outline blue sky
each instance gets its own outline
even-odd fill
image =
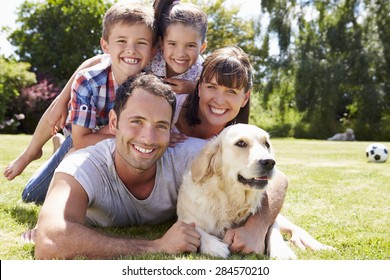
[[[13,29],[15,28],[16,12],[16,8],[20,6],[25,0],[11,0],[7,1],[3,1],[0,11],[0,30],[4,26],[8,26]],[[240,5],[241,9],[241,15],[245,17],[246,16],[255,16],[260,14],[260,7],[259,0],[226,0],[227,5],[233,4],[234,5]],[[3,54],[7,56],[13,53],[12,46],[8,42],[6,34],[0,32],[0,54]],[[38,0],[32,0],[35,1],[40,1]]]

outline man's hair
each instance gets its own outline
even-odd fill
[[[187,122],[190,126],[194,126],[200,124],[201,122],[198,116],[199,98],[198,92],[199,88],[199,84],[203,82],[208,83],[215,77],[217,84],[228,88],[243,89],[245,93],[253,87],[253,69],[249,57],[241,48],[234,46],[228,46],[216,50],[206,57],[201,74],[196,86],[195,92],[188,97],[185,105],[187,109],[185,117]],[[232,121],[228,122],[226,126],[237,123],[248,123],[249,119],[250,104],[250,100],[248,100],[247,104],[241,108],[237,116]]]
[[[105,41],[108,41],[109,36],[114,26],[119,23],[122,23],[130,25],[139,24],[144,24],[151,32],[153,36],[153,44],[157,43],[157,35],[155,31],[154,12],[152,8],[143,5],[139,3],[132,2],[126,1],[127,2],[121,1],[113,5],[108,10],[105,14],[103,19],[103,23],[102,36]]]
[[[119,121],[120,114],[125,108],[128,100],[131,96],[135,89],[142,89],[156,96],[162,97],[168,102],[172,109],[172,113],[171,122],[173,121],[173,117],[175,113],[176,105],[176,99],[175,94],[172,90],[170,86],[166,84],[161,80],[154,75],[150,74],[141,74],[136,76],[128,78],[123,84],[119,86],[116,92],[115,102],[113,108]],[[145,106],[149,106],[146,103]]]
[[[163,38],[168,27],[173,24],[179,23],[185,26],[192,27],[201,37],[202,44],[206,39],[208,21],[207,20],[207,14],[199,7],[193,4],[189,3],[182,3],[176,0],[154,0],[153,7],[155,11],[155,18],[157,29],[157,35],[162,38]]]

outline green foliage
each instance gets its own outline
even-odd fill
[[[390,108],[389,86],[390,82],[389,67],[390,42],[389,21],[390,3],[386,1],[361,1],[357,0],[347,1],[296,1],[280,0],[276,1],[262,1],[263,12],[268,13],[271,19],[268,31],[269,36],[276,33],[279,39],[280,56],[267,61],[267,71],[264,89],[265,103],[279,98],[290,79],[294,79],[293,90],[294,102],[290,102],[303,118],[299,124],[290,123],[295,137],[315,138],[323,139],[348,127],[353,128],[358,139],[373,140],[390,139],[389,128],[390,124],[383,121]],[[297,22],[296,28],[291,28],[292,22]],[[263,104],[263,108],[267,108],[267,104]]]
[[[208,42],[207,51],[211,52],[216,49],[228,45],[237,45],[243,48],[251,47],[254,43],[254,21],[250,19],[244,20],[238,16],[239,7],[238,5],[234,5],[227,7],[224,0],[207,1],[203,0],[196,1],[190,1],[198,5],[205,11],[208,16],[208,27],[207,40]]]
[[[32,65],[34,72],[42,74],[56,78],[60,85],[65,83],[81,62],[95,54],[100,52],[100,47],[99,43],[101,35],[101,29],[102,17],[110,5],[105,0],[45,0],[47,1],[32,2],[26,1],[19,7],[17,23],[21,26],[9,35],[10,42],[16,47],[16,53],[19,57],[21,61],[27,61]]]
[[[273,131],[277,131],[278,135],[324,139],[349,127],[354,129],[358,140],[390,140],[390,126],[388,114],[390,105],[390,2],[385,0],[373,1],[364,0],[322,1],[295,1],[281,0],[273,1],[261,0],[262,13],[259,18],[250,19],[238,17],[239,7],[235,5],[227,6],[227,0],[183,0],[201,6],[209,16],[208,45],[205,55],[217,48],[230,44],[239,45],[250,55],[254,68],[254,87],[251,98],[252,104],[251,122],[268,128]],[[15,47],[20,60],[29,62],[34,72],[41,74],[48,74],[56,78],[59,86],[65,82],[81,62],[99,52],[99,43],[102,16],[111,4],[109,0],[46,0],[35,2],[25,2],[19,9],[18,18],[19,28],[11,33],[9,37],[10,41]],[[271,56],[271,44],[274,37],[278,41],[280,54]],[[0,113],[12,100],[2,96]],[[262,26],[262,18],[269,16],[269,26]],[[6,91],[7,95],[16,95],[11,91],[3,89],[4,85],[0,84],[0,91]],[[144,0],[145,5],[151,5],[152,0]]]
[[[36,77],[34,73],[28,71],[30,64],[6,59],[0,56],[0,125],[7,119],[12,118],[14,113],[19,113],[11,111],[9,107],[13,104],[20,94],[22,89],[27,86],[31,85],[36,82]]]
[[[385,163],[367,163],[365,157],[365,149],[369,142],[342,142],[288,139],[273,139],[272,143],[276,153],[277,166],[288,176],[289,186],[282,213],[290,220],[307,231],[320,242],[335,247],[338,251],[324,251],[314,252],[310,250],[303,251],[290,244],[300,260],[389,260],[390,252],[388,202],[390,198],[390,187],[389,160]],[[31,163],[22,174],[12,181],[8,181],[1,175],[0,180],[0,260],[30,260],[34,258],[34,245],[24,243],[19,236],[24,232],[33,227],[36,223],[40,207],[21,202],[21,193],[27,181],[36,169],[45,161],[52,151],[51,142],[44,147],[44,154],[42,158]],[[0,164],[3,168],[21,152],[30,140],[32,136],[20,135],[0,135]],[[169,227],[171,222],[156,226],[138,226],[126,228],[111,228],[107,230],[111,234],[136,238],[154,239],[163,235]],[[123,257],[123,259],[145,259],[164,260],[169,259],[202,260],[211,258],[195,253],[176,256],[159,254],[131,257]],[[256,255],[233,255],[228,259],[264,259],[264,256]],[[383,143],[390,148],[390,142]]]

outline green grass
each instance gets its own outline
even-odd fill
[[[382,164],[367,163],[365,157],[365,149],[369,142],[336,142],[288,139],[272,139],[279,168],[288,176],[290,183],[282,213],[292,221],[305,229],[314,237],[324,243],[335,247],[337,251],[313,252],[309,250],[303,251],[291,246],[301,260],[390,260],[390,161]],[[32,163],[21,176],[9,182],[1,175],[0,200],[0,259],[18,260],[33,259],[34,245],[24,243],[19,236],[24,232],[35,225],[40,207],[21,202],[21,194],[25,184],[34,171],[50,154],[52,148],[50,143],[44,147],[44,154],[41,159]],[[30,136],[22,135],[0,135],[0,171],[27,146]],[[130,235],[136,238],[158,238],[169,227],[170,223],[157,226],[134,227],[122,229],[109,229],[112,233],[120,235]],[[143,256],[135,259],[209,259],[198,254],[171,256],[158,254]],[[263,256],[249,255],[245,259],[263,259]],[[232,259],[243,259],[238,255],[232,255]],[[384,143],[390,148],[390,142]]]

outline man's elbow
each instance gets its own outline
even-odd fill
[[[44,259],[58,259],[59,255],[56,249],[56,246],[54,242],[47,240],[40,240],[38,237],[35,243],[35,250],[34,255],[35,253],[35,259],[43,260]]]
[[[67,259],[70,257],[65,255],[64,254],[65,250],[61,250],[61,248],[66,248],[67,246],[61,243],[61,239],[57,238],[53,239],[47,236],[42,237],[38,233],[37,236],[35,243],[35,259],[43,260],[46,259]]]

